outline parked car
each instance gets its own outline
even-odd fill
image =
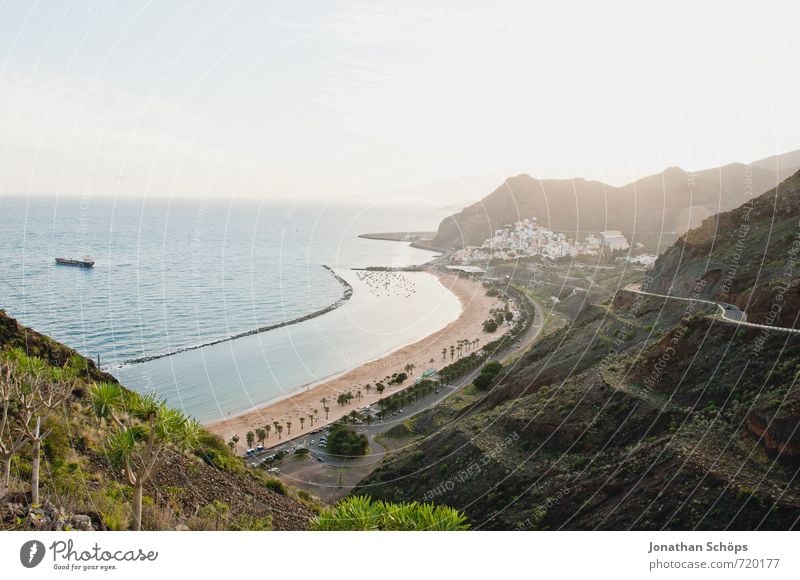
[[[251,457],[255,456],[255,450],[253,449],[247,449],[246,452],[246,457]]]

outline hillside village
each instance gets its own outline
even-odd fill
[[[625,235],[620,230],[609,230],[585,236],[583,241],[574,240],[565,234],[539,225],[536,216],[515,222],[495,231],[493,236],[487,239],[479,246],[468,246],[454,252],[451,257],[452,262],[468,265],[478,262],[485,262],[492,259],[511,260],[518,258],[540,256],[554,260],[579,256],[599,256],[629,251],[632,247]],[[643,259],[637,255],[638,261]]]

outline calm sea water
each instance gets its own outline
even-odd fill
[[[362,280],[349,268],[382,265],[397,266],[424,263],[435,255],[400,243],[358,239],[365,232],[434,229],[445,213],[432,207],[299,204],[293,202],[149,200],[63,197],[2,197],[0,203],[0,307],[24,323],[100,361],[132,388],[155,391],[202,420],[213,420],[277,398],[402,346],[445,325],[459,314],[459,302],[428,274],[409,274],[388,284],[389,290],[381,294],[374,288],[387,283],[377,278]],[[354,297],[338,310],[299,324],[142,364],[125,365],[126,361],[205,343],[255,328],[293,319],[327,306],[341,297],[343,288],[321,264],[328,264],[355,287]],[[90,270],[53,265],[54,256],[81,256],[91,254],[98,263]]]

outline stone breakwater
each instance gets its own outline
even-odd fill
[[[179,354],[185,352],[202,348],[273,330],[303,322],[323,315],[332,311],[341,306],[353,296],[353,289],[351,285],[334,271],[330,266],[322,264],[322,267],[328,271],[341,285],[343,289],[342,297],[333,303],[309,314],[282,322],[253,329],[192,346],[183,347],[166,352],[132,359],[125,361],[122,365],[129,365],[142,363]]]

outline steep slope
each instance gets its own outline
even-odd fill
[[[0,498],[0,529],[126,529],[130,518],[130,491],[119,474],[110,469],[102,447],[109,432],[91,416],[87,395],[88,384],[103,381],[116,382],[113,377],[97,369],[91,360],[83,358],[73,350],[20,324],[0,310],[0,355],[12,348],[20,348],[31,356],[42,358],[51,366],[78,365],[82,370],[61,417],[44,426],[53,430],[44,443],[41,491],[44,502],[41,507],[31,505],[24,479],[30,471],[30,451],[25,449],[14,463],[13,472],[21,477],[8,497]],[[198,449],[188,455],[172,452],[162,464],[153,480],[145,487],[144,520],[146,529],[173,529],[184,526],[193,529],[307,529],[313,510],[278,481],[257,470],[246,468],[243,461],[230,453],[223,442],[210,434],[205,434]]]
[[[478,529],[795,529],[800,517],[800,486],[796,483],[800,461],[800,389],[795,385],[800,339],[784,333],[769,333],[758,356],[753,354],[754,331],[743,331],[679,304],[620,291],[611,305],[588,308],[573,325],[545,339],[482,400],[462,406],[443,406],[422,416],[413,426],[415,439],[384,462],[355,492],[392,500],[426,499],[463,510]]]
[[[360,490],[382,499],[428,499],[465,511],[478,529],[796,529],[800,524],[800,335],[778,329],[743,327],[717,319],[715,306],[618,290],[609,285],[606,299],[585,306],[571,325],[544,338],[511,368],[505,370],[487,394],[477,392],[424,414],[413,425],[413,439],[361,484]],[[787,323],[796,317],[794,289],[800,215],[800,172],[775,189],[737,209],[705,220],[701,227],[688,233],[658,260],[648,290],[688,295],[703,279],[709,296],[719,297],[721,266],[734,257],[737,265],[729,295],[753,305],[758,291],[769,293],[770,313],[780,304],[778,320]],[[736,227],[746,220],[746,242],[742,243]]]
[[[507,179],[499,188],[482,200],[443,220],[433,243],[441,248],[456,248],[480,243],[497,229],[520,219],[536,216],[542,225],[574,235],[611,229],[620,229],[633,241],[642,243],[654,250],[672,243],[677,237],[709,216],[738,206],[751,197],[774,187],[791,173],[800,168],[800,152],[793,152],[759,161],[749,165],[739,163],[690,173],[674,167],[619,188],[598,182],[580,179],[556,180],[539,180],[527,175],[521,175]]]
[[[800,171],[777,186],[736,209],[707,218],[701,225],[682,236],[674,246],[660,256],[654,266],[648,289],[658,293],[686,296],[698,289],[704,297],[735,304],[747,314],[748,321],[780,326],[794,326],[800,313],[800,272],[797,261],[800,248]]]

